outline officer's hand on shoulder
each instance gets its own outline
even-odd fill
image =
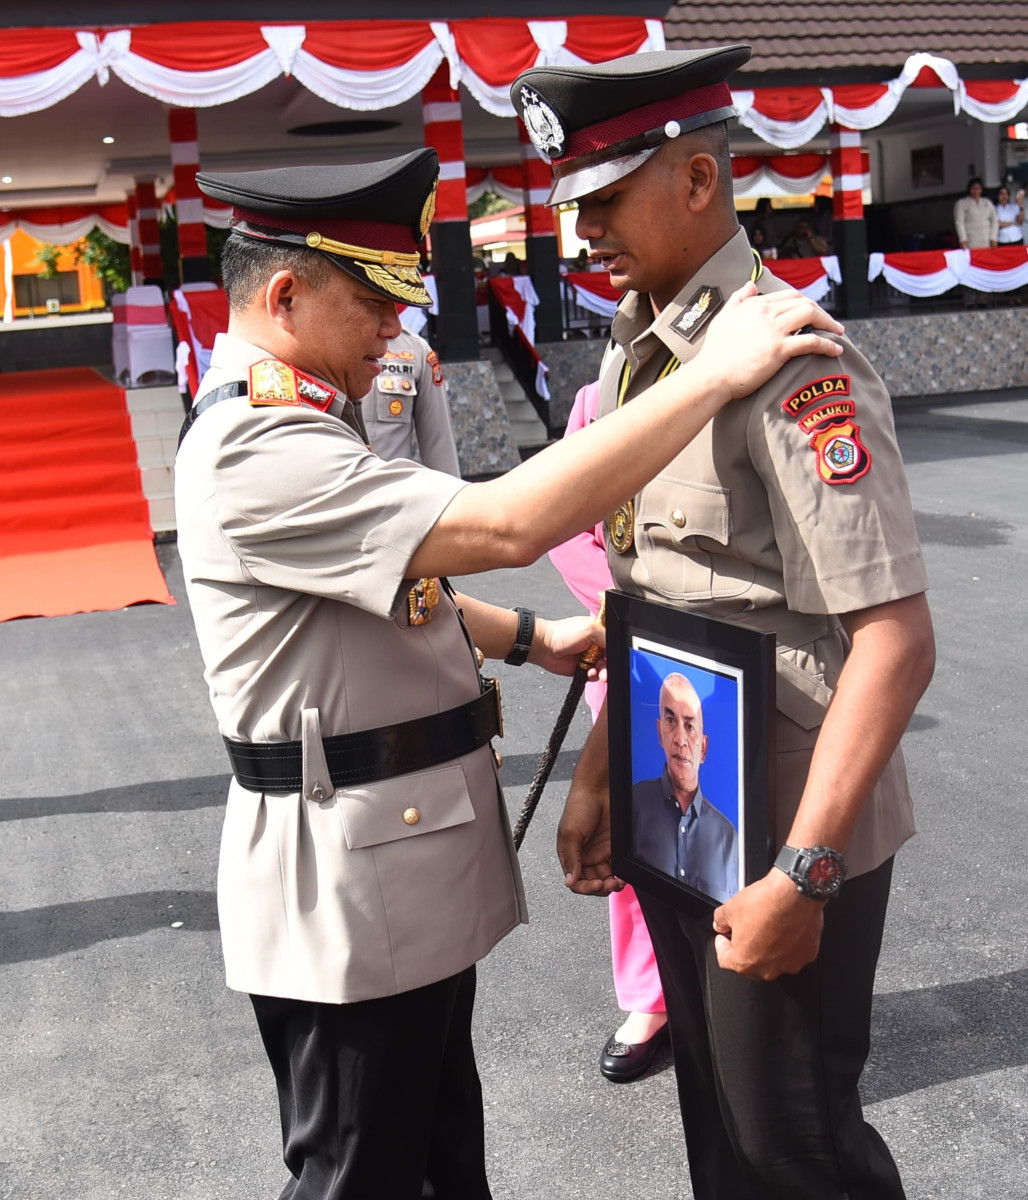
[[[759,980],[770,981],[784,974],[796,973],[817,957],[823,925],[823,902],[803,896],[783,871],[772,869],[768,875],[743,889],[715,911],[713,921],[715,932],[715,949],[720,967]]]
[[[821,335],[818,330],[841,335],[843,326],[811,300],[793,289],[758,295],[754,284],[748,283],[732,295],[710,324],[695,363],[698,368],[710,370],[730,392],[731,398],[742,398],[754,392],[793,357],[812,353],[834,358],[843,352],[841,344]]]

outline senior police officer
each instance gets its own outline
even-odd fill
[[[445,577],[529,561],[617,502],[619,473],[632,489],[640,488],[728,399],[752,389],[794,354],[838,349],[813,332],[790,336],[809,321],[829,330],[838,325],[798,294],[763,299],[744,289],[714,333],[712,351],[649,398],[495,480],[473,485],[407,461],[384,461],[371,451],[353,398],[367,394],[398,326],[396,303],[428,305],[417,248],[431,221],[437,175],[436,153],[424,149],[388,162],[197,177],[204,192],[233,206],[233,226],[222,259],[231,312],[180,443],[176,475],[178,542],[210,693],[233,768],[219,862],[219,911],[228,986],[249,993],[277,1082],[291,1200],[414,1199],[427,1184],[439,1200],[484,1200],[489,1194],[484,1165],[482,1102],[470,1037],[475,962],[525,917],[524,897],[489,740],[500,731],[496,689],[478,676],[478,654],[567,673],[597,634],[587,619],[549,623],[525,609],[503,610],[451,592]],[[748,346],[745,362],[721,363],[737,341]]]
[[[843,339],[839,361],[794,360],[746,399],[721,411],[667,468],[640,490],[627,485],[607,524],[609,560],[615,584],[623,590],[777,635],[777,844],[781,849],[773,869],[713,912],[713,922],[682,915],[640,892],[665,992],[694,1192],[698,1200],[892,1199],[904,1195],[897,1170],[881,1138],[863,1119],[857,1088],[868,1045],[871,997],[894,853],[913,832],[911,803],[897,743],[934,667],[934,649],[923,566],[885,388],[864,358]],[[624,295],[601,371],[600,414],[629,409],[678,366],[687,369],[708,350],[712,319],[732,290],[748,279],[769,294],[782,285],[763,270],[735,219],[726,121],[734,114],[726,79],[750,56],[748,46],[643,54],[593,67],[536,68],[516,79],[511,94],[537,146],[550,157],[555,178],[550,203],[578,200],[577,231]],[[605,720],[600,717],[580,759],[558,835],[558,853],[572,889],[598,895],[618,885],[610,871]]]
[[[460,475],[458,454],[452,431],[445,381],[438,355],[423,338],[404,328],[397,337],[391,338],[381,359],[382,371],[361,403],[361,411],[373,451],[384,459],[414,458],[416,438],[418,458],[428,467],[454,475]]]

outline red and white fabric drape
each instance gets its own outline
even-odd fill
[[[809,258],[789,258],[773,260],[764,263],[765,269],[815,302],[819,302],[829,293],[832,283],[841,284],[842,278],[838,257],[833,254],[819,257]]]
[[[1011,291],[1028,285],[1028,246],[1017,245],[973,250],[964,249],[895,253],[873,253],[869,256],[868,277],[871,282],[881,275],[894,289],[914,297],[930,297],[940,295],[959,285],[978,291],[996,293]]]
[[[16,116],[50,107],[74,93],[93,77],[104,86],[112,73],[137,90],[172,106],[205,107],[235,101],[286,74],[330,103],[357,110],[392,108],[419,94],[443,62],[447,65],[451,87],[463,83],[482,106],[496,115],[514,116],[507,89],[520,71],[533,65],[594,63],[637,51],[664,49],[663,22],[641,18],[581,16],[558,21],[487,17],[455,21],[330,21],[305,23],[241,21],[197,21],[107,29],[29,28],[5,30],[0,43],[0,116]]]
[[[796,153],[779,155],[732,155],[733,186],[736,197],[741,198],[783,193],[794,195],[801,195],[813,193],[831,169],[829,155]],[[868,151],[861,150],[861,186],[870,188],[870,169]]]
[[[469,204],[480,198],[487,190],[501,196],[512,204],[521,205],[523,200],[522,169],[520,165],[485,168],[466,167],[467,200]]]
[[[43,242],[58,245],[68,245],[89,233],[95,227],[120,244],[130,244],[128,205],[123,203],[97,206],[63,206],[16,210],[0,215],[0,241],[6,240],[18,229]]]
[[[548,369],[535,348],[535,318],[534,311],[540,301],[530,276],[520,275],[516,276],[498,276],[489,280],[488,286],[494,297],[504,308],[509,330],[520,338],[533,359],[536,367],[536,390],[543,399],[550,400],[550,395],[547,382]]]
[[[579,307],[612,321],[618,303],[624,293],[613,287],[606,272],[569,272],[563,278],[562,283],[565,294],[569,289],[574,301]]]

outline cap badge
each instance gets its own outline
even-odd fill
[[[428,196],[425,201],[419,220],[420,241],[425,238],[434,219],[439,181],[437,177]]]
[[[523,86],[520,95],[523,108],[523,120],[533,143],[540,152],[550,157],[558,157],[563,154],[566,135],[563,127],[555,112],[533,89]]]
[[[694,294],[681,314],[671,326],[684,336],[691,343],[723,304],[722,294],[717,287],[703,286]]]

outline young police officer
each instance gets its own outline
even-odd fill
[[[694,366],[641,402],[496,480],[473,485],[405,461],[384,461],[372,452],[352,397],[364,397],[379,374],[388,339],[399,333],[396,302],[428,306],[417,251],[432,219],[438,165],[434,151],[422,150],[385,163],[198,176],[202,190],[235,208],[222,268],[230,302],[229,334],[219,337],[178,454],[176,489],[179,547],[211,697],[233,766],[219,865],[219,913],[229,987],[249,992],[279,1090],[285,1156],[292,1178],[282,1195],[297,1200],[416,1200],[427,1183],[440,1200],[486,1200],[482,1103],[470,1037],[476,961],[525,917],[524,898],[489,740],[500,731],[496,689],[479,678],[477,654],[569,673],[596,632],[586,619],[550,623],[453,594],[444,577],[529,562],[619,501],[621,482],[636,491],[730,398],[750,391],[794,354],[837,349],[815,334],[789,335],[809,322],[831,330],[839,326],[800,295],[738,298]],[[746,361],[724,365],[735,342],[747,344]]]
[[[642,489],[626,484],[608,520],[608,554],[616,587],[777,635],[777,844],[782,849],[771,871],[700,922],[639,893],[658,959],[667,1006],[693,1185],[697,1200],[893,1200],[904,1195],[897,1170],[881,1138],[863,1121],[857,1086],[868,1048],[871,997],[895,851],[913,832],[911,803],[897,743],[934,667],[925,575],[885,388],[861,354],[844,341],[838,361],[795,359],[746,399],[721,411],[668,467]],[[751,278],[763,293],[783,286],[762,270],[735,218],[726,122],[734,113],[726,77],[749,58],[748,46],[644,55],[590,67],[535,68],[516,79],[510,94],[538,148],[551,158],[555,180],[549,202],[578,201],[578,232],[624,296],[601,371],[600,414],[629,410],[677,368],[687,370],[708,351],[715,316],[733,290]],[[616,886],[610,872],[605,722],[601,716],[579,762],[557,841],[569,887],[598,895]]]

